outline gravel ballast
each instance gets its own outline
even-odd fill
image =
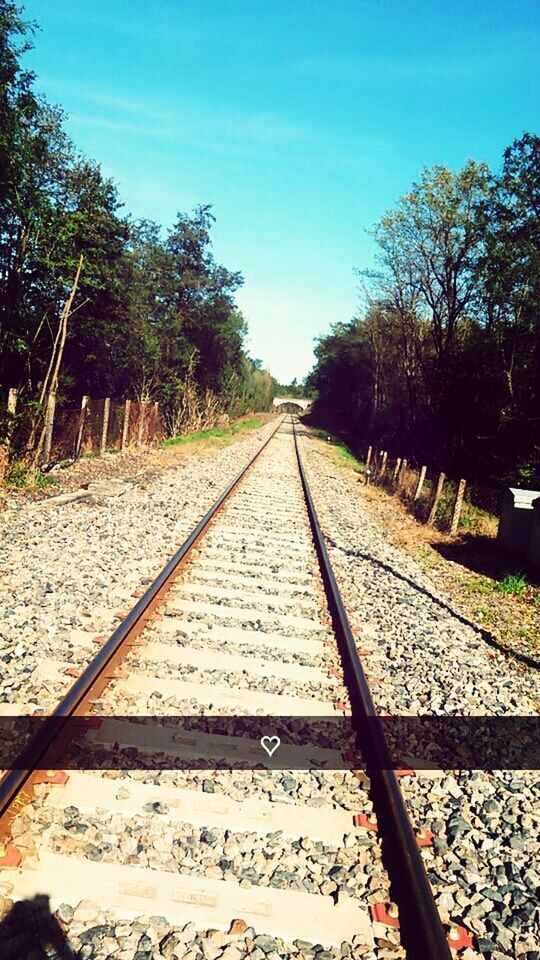
[[[35,504],[8,508],[2,519],[4,543],[2,603],[0,707],[12,704],[24,712],[53,705],[73,681],[61,671],[51,679],[38,669],[51,660],[81,668],[95,654],[95,635],[108,636],[218,495],[274,427],[275,423],[209,458],[185,460],[143,486],[130,482],[119,496],[92,496],[58,506]],[[357,479],[333,463],[323,445],[301,431],[301,450],[322,529],[372,686],[373,698],[382,713],[512,717],[536,712],[537,676],[487,647],[479,633],[465,624],[412,559],[393,547],[362,505]],[[441,917],[450,924],[461,923],[476,936],[475,946],[459,953],[460,960],[538,960],[539,776],[527,771],[447,771],[405,777],[400,781],[414,827],[433,832],[433,843],[422,851]],[[294,847],[277,835],[168,824],[168,809],[145,809],[128,820],[105,810],[96,816],[72,807],[52,810],[36,805],[17,817],[17,841],[31,851],[36,834],[53,849],[105,863],[129,864],[213,878],[331,895],[349,893],[368,903],[391,897],[375,833],[358,830],[338,848],[300,838]],[[291,581],[285,593],[274,591],[268,569],[271,540],[278,544],[283,532],[265,521],[258,536],[250,535],[249,504],[240,509],[233,499],[226,510],[222,540],[214,528],[208,539],[207,563],[199,549],[167,603],[184,602],[192,612],[176,614],[178,628],[152,623],[148,637],[178,648],[220,650],[219,630],[273,631],[291,615],[300,621],[278,631],[301,644],[310,638],[299,618],[322,616],[317,637],[331,639],[318,586],[307,574],[312,559],[295,560],[295,546],[282,547],[281,577],[290,567]],[[81,958],[216,960],[364,957],[368,960],[403,959],[398,931],[389,928],[374,950],[354,941],[336,949],[261,935],[238,919],[229,932],[172,926],[161,916],[121,919],[94,902],[61,905],[55,916]],[[101,773],[128,794],[132,781],[220,794],[238,801],[255,797],[281,804],[336,807],[373,814],[367,786],[350,771],[295,772],[154,770]],[[166,679],[195,680],[206,690],[224,683],[238,690],[331,699],[342,689],[339,676],[316,683],[260,677],[233,669],[228,672],[142,657],[134,651],[131,662],[137,671]],[[336,654],[289,654],[265,644],[228,643],[228,654],[328,670],[337,665]],[[111,685],[101,701],[108,711],[189,712],[189,704],[171,699],[158,708],[152,699],[125,693],[119,707]],[[235,595],[235,562],[262,585],[256,602]],[[228,542],[237,521],[247,533],[242,546]],[[301,540],[307,527],[293,518],[289,530]],[[212,613],[199,610],[207,582]],[[195,715],[210,712],[191,702]],[[165,621],[174,620],[174,610],[165,609]],[[280,466],[274,462],[278,492]],[[9,898],[9,883],[0,892]]]
[[[222,449],[214,456],[182,458],[177,465],[146,484],[127,483],[125,492],[117,497],[96,496],[56,506],[47,500],[21,504],[18,498],[0,516],[2,551],[0,578],[0,647],[1,651],[0,704],[12,703],[23,709],[47,706],[52,700],[40,682],[32,682],[32,674],[39,660],[49,658],[83,665],[96,653],[91,642],[96,635],[109,635],[135,602],[133,594],[148,586],[202,516],[277,424],[273,421],[249,437]],[[89,635],[87,648],[69,638],[73,631],[83,631]],[[65,677],[66,690],[71,680]]]
[[[391,545],[363,505],[357,476],[335,465],[322,442],[305,435],[299,440],[311,490],[340,588],[347,597],[347,610],[362,647],[369,651],[364,663],[369,675],[379,679],[372,687],[373,699],[381,712],[396,715],[533,716],[538,710],[538,674],[488,646],[479,632],[465,623],[413,559]],[[540,918],[538,905],[540,846],[539,840],[540,777],[537,771],[450,771],[435,783],[429,773],[401,780],[412,822],[435,833],[434,844],[423,852],[441,916],[457,918],[476,935],[479,954],[466,951],[460,956],[483,956],[496,960],[539,960]]]

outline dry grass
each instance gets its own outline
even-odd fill
[[[365,486],[362,479],[354,477],[353,471],[332,456],[333,460],[353,484],[357,495],[393,545],[411,555],[438,586],[442,588],[458,610],[487,631],[509,652],[516,652],[540,661],[540,572],[523,564],[498,548],[495,538],[497,527],[496,518],[467,504],[464,510],[465,524],[461,525],[459,536],[452,537],[440,530],[421,523],[409,512],[405,503],[382,488],[373,485]],[[329,451],[324,443],[316,443],[327,456]],[[416,478],[411,478],[410,487],[414,487]]]

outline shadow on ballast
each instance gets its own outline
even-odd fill
[[[0,960],[50,960],[76,960],[77,954],[70,945],[60,924],[50,909],[49,897],[43,894],[39,894],[30,899],[15,902],[0,922]]]

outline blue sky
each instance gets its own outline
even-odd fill
[[[354,268],[371,264],[374,249],[366,232],[426,166],[441,162],[456,170],[470,156],[498,167],[503,149],[526,130],[540,133],[540,4],[535,0],[336,0],[78,0],[26,0],[25,15],[41,24],[29,62],[38,75],[38,88],[69,112],[67,129],[81,150],[101,162],[105,174],[116,180],[129,213],[170,225],[177,214],[199,203],[213,203],[215,216],[214,246],[217,259],[246,277],[237,299],[249,322],[251,354],[261,359],[281,381],[304,377],[312,363],[313,338],[327,331],[332,322],[350,319],[357,307]]]

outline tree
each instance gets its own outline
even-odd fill
[[[485,204],[486,242],[480,302],[487,329],[496,346],[496,355],[505,390],[498,426],[498,442],[508,448],[509,460],[521,462],[525,478],[540,472],[540,416],[538,412],[540,397],[540,138],[528,133],[505,149],[501,174],[493,179],[492,190]]]
[[[363,302],[358,317],[349,324],[336,325],[316,346],[316,365],[308,380],[319,392],[314,412],[326,423],[345,431],[354,444],[373,442],[461,475],[538,483],[540,476],[540,138],[527,134],[506,149],[500,174],[492,174],[485,165],[470,161],[455,175],[442,166],[424,171],[421,178],[376,227],[373,233],[379,248],[377,269],[359,271],[363,284]]]

